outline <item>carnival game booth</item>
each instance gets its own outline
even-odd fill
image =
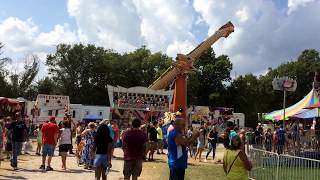
[[[24,110],[24,106],[23,102],[21,102],[17,99],[13,99],[4,97],[0,97],[0,117],[11,116],[12,116],[17,112],[21,112],[23,116]]]

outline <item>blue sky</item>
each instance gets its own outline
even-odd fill
[[[0,10],[0,41],[5,44],[4,54],[14,58],[17,68],[22,66],[22,57],[27,54],[37,54],[44,63],[46,54],[54,52],[54,46],[60,43],[91,43],[124,52],[131,51],[143,45],[147,45],[154,52],[161,51],[173,57],[178,53],[186,53],[194,48],[197,44],[210,35],[223,24],[230,20],[234,23],[236,31],[229,38],[219,40],[213,47],[217,54],[227,54],[234,65],[234,73],[239,74],[251,73],[258,74],[264,74],[269,67],[274,67],[298,56],[301,51],[307,48],[313,48],[319,50],[320,32],[320,0],[195,0],[159,0],[155,1],[145,0],[25,0],[2,0]],[[43,75],[47,69],[43,64]]]
[[[67,8],[66,0],[8,0],[2,0],[0,9],[1,13],[0,20],[2,20],[10,16],[17,17],[23,19],[32,18],[34,22],[40,26],[41,31],[50,31],[56,24],[63,23],[69,23],[74,29],[76,24],[74,19],[68,15]]]

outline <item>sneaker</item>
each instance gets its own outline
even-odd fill
[[[13,167],[14,172],[15,171],[19,169],[17,167]]]
[[[46,166],[48,167],[44,170],[49,171],[53,171],[53,168],[49,166]]]
[[[39,169],[44,170],[45,170],[45,166],[43,165],[41,165]]]

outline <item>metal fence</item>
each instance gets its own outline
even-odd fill
[[[295,156],[284,154],[279,154],[255,148],[250,148],[249,155],[253,165],[253,169],[249,174],[251,179],[260,180],[305,180],[303,179],[310,180],[316,180],[320,179],[320,160],[312,159],[303,157]]]

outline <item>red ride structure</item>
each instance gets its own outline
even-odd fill
[[[232,23],[228,21],[228,23],[219,28],[214,34],[204,41],[197,46],[196,48],[186,55],[181,54],[177,54],[176,61],[173,65],[166,70],[156,81],[152,83],[149,87],[154,90],[158,90],[167,88],[170,84],[175,83],[174,93],[173,106],[173,112],[177,112],[178,110],[182,110],[182,117],[186,120],[187,100],[187,84],[186,79],[187,75],[190,71],[195,70],[193,65],[196,60],[208,49],[218,40],[222,37],[226,38],[234,31],[234,27]]]

